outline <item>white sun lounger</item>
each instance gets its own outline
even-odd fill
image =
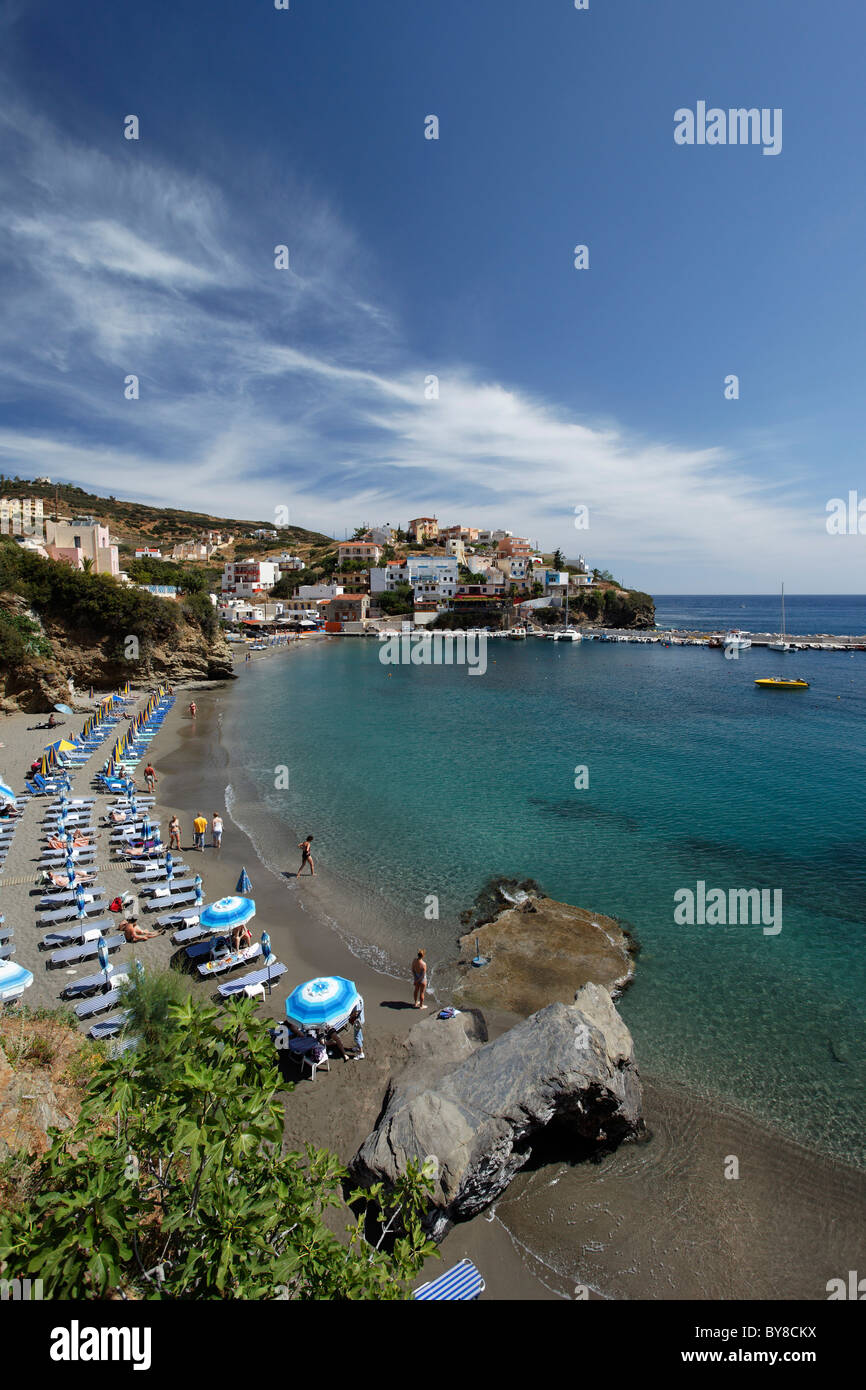
[[[189,891],[175,895],[153,897],[147,902],[143,904],[143,911],[148,912],[154,912],[161,911],[168,907],[175,908],[185,904],[192,904],[195,900],[195,891]],[[204,906],[203,902],[197,906]]]
[[[75,888],[69,888],[56,891],[40,899],[37,905],[40,909],[44,907],[58,907],[68,903],[77,906],[77,896]],[[104,887],[89,882],[81,885],[84,891],[84,899],[85,907],[106,893]]]
[[[174,875],[170,881],[164,878],[155,882],[145,879],[139,891],[142,895],[146,894],[155,898],[159,895],[163,900],[167,900],[167,895],[159,891],[169,887],[173,891],[194,889],[195,881],[194,877],[182,878]]]
[[[159,882],[166,880],[166,872],[164,863],[154,862],[146,866],[142,871],[133,873],[133,880],[138,883]],[[173,867],[173,875],[190,872],[189,865],[175,861]]]
[[[88,1031],[88,1036],[96,1040],[115,1036],[123,1028],[129,1017],[128,1011],[124,1011],[107,1019],[96,1022]]]

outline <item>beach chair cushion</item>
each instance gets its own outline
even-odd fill
[[[417,1300],[447,1301],[476,1299],[485,1290],[486,1284],[482,1276],[470,1259],[464,1259],[436,1279],[425,1284],[414,1291],[413,1298]]]

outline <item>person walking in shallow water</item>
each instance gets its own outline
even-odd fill
[[[298,846],[302,853],[302,861],[297,876],[300,876],[306,864],[309,864],[311,876],[315,876],[314,862],[311,853],[311,846],[313,838],[313,834],[308,834],[303,842],[301,842]]]
[[[427,984],[427,967],[425,959],[425,952],[423,948],[419,948],[418,953],[412,965],[414,996],[414,1008],[419,1009],[424,1009],[428,1007],[424,1002]]]

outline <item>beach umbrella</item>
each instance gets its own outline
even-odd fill
[[[0,1004],[17,999],[23,994],[24,990],[33,984],[33,974],[13,961],[0,961]]]
[[[302,1028],[337,1027],[345,1023],[359,1000],[358,992],[354,983],[342,977],[319,977],[295,988],[286,1000],[286,1017]]]
[[[248,893],[252,890],[252,885],[244,866],[241,872],[235,891],[238,895]]]
[[[235,895],[222,898],[204,908],[199,917],[199,923],[206,930],[217,932],[227,932],[249,921],[255,914],[256,909],[254,900]],[[200,877],[196,876],[197,890],[201,882]]]
[[[86,916],[83,886],[79,884],[75,888],[75,897],[79,916]]]
[[[55,711],[72,715],[74,712],[72,708],[68,705],[63,703],[58,703],[53,706]]]
[[[76,875],[75,864],[71,855],[68,855],[65,862],[65,865],[68,878],[68,886],[71,888],[75,887],[76,883]]]
[[[262,931],[261,944],[265,959],[265,964],[268,970],[267,983],[267,989],[269,994],[271,989],[270,978],[270,968],[275,959],[271,950],[271,943],[268,931]]]
[[[15,794],[11,787],[0,779],[0,800],[3,804],[10,803],[14,803],[17,799]]]
[[[97,953],[100,965],[105,975],[106,986],[108,982],[109,964],[109,954],[106,942],[104,936],[100,935],[97,944]]]
[[[194,882],[195,899],[196,905],[202,901],[203,893],[203,888],[201,876],[196,874]]]

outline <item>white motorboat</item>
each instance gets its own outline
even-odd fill
[[[738,630],[732,630],[725,634],[723,641],[724,649],[743,650],[750,648],[752,644],[751,638],[747,636]]]

